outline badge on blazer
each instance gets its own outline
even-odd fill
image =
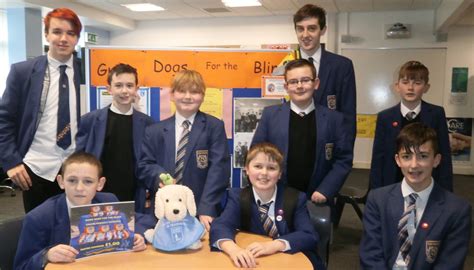
[[[425,251],[426,257],[426,261],[429,263],[433,263],[435,260],[436,259],[440,244],[440,241],[438,240],[427,240],[426,243]]]
[[[327,98],[327,106],[329,109],[336,110],[336,95],[328,95]]]
[[[334,144],[332,143],[326,143],[325,146],[325,156],[326,160],[331,160],[333,156],[333,152]]]
[[[201,169],[204,169],[208,167],[208,150],[197,150],[196,153],[196,159],[197,167]]]

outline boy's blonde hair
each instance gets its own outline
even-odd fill
[[[206,87],[203,79],[200,73],[196,71],[192,70],[184,70],[175,74],[174,79],[173,79],[171,84],[172,92],[174,92],[178,90],[193,89],[193,88],[200,91],[204,96]]]
[[[283,155],[279,149],[274,145],[270,143],[264,142],[260,143],[258,143],[252,146],[249,150],[246,157],[245,167],[247,167],[251,161],[252,160],[260,153],[263,153],[269,157],[269,160],[276,162],[279,166],[280,171],[281,171],[283,167],[283,159],[284,161]]]
[[[69,156],[63,163],[61,169],[61,175],[64,176],[64,174],[68,166],[75,163],[82,164],[80,163],[85,163],[93,166],[97,168],[98,172],[98,177],[99,179],[102,175],[102,167],[101,163],[94,155],[84,152],[76,152]]]
[[[428,83],[429,79],[429,71],[427,67],[420,62],[418,61],[408,61],[400,68],[399,73],[398,80],[402,79],[415,80],[422,80],[426,83]]]

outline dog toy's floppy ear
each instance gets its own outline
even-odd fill
[[[186,188],[186,204],[188,211],[191,216],[195,216],[196,214],[196,204],[194,199],[194,195],[191,189],[187,187]]]
[[[162,219],[164,217],[165,207],[163,199],[163,189],[165,188],[161,188],[156,192],[155,203],[155,215],[158,219]]]

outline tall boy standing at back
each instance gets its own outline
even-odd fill
[[[434,181],[432,175],[433,168],[438,166],[442,157],[439,152],[436,134],[435,130],[421,123],[412,123],[403,128],[397,138],[396,143],[397,152],[395,159],[404,176],[402,182],[373,190],[369,194],[363,217],[364,232],[360,246],[360,261],[362,269],[410,269],[417,270],[440,269],[462,269],[468,251],[471,229],[471,207],[468,202],[447,191]]]
[[[148,116],[134,109],[132,105],[136,98],[138,87],[138,74],[135,68],[127,64],[120,63],[113,67],[109,72],[107,80],[108,84],[107,88],[112,97],[112,104],[104,108],[90,112],[82,117],[77,136],[77,150],[91,153],[100,160],[104,168],[104,175],[108,180],[104,187],[104,191],[114,193],[121,201],[136,200],[135,207],[137,212],[144,212],[146,192],[144,187],[138,184],[136,172],[137,163],[140,156],[142,142],[146,127],[154,121]]]
[[[81,76],[80,63],[73,55],[74,50],[79,38],[82,26],[78,17],[72,10],[65,8],[57,8],[47,14],[44,20],[45,28],[45,37],[49,44],[49,51],[47,55],[38,57],[12,65],[7,79],[5,92],[0,101],[0,164],[14,183],[23,190],[23,200],[25,212],[28,212],[50,197],[61,192],[55,180],[62,163],[75,149],[75,137],[80,116],[79,112],[80,104],[80,80]]]
[[[433,177],[436,182],[448,190],[452,191],[453,187],[452,181],[453,177],[451,154],[447,127],[445,113],[443,108],[426,102],[422,100],[422,96],[429,90],[429,72],[426,66],[417,61],[409,61],[400,68],[397,82],[395,84],[396,91],[400,94],[401,102],[394,106],[383,111],[378,114],[373,148],[370,175],[370,188],[376,188],[400,182],[403,176],[394,159],[395,153],[395,144],[397,136],[402,128],[409,123],[417,122],[421,122],[435,129],[438,135],[438,147],[442,156],[440,165],[433,172]]]
[[[205,85],[202,77],[197,71],[185,70],[176,74],[171,85],[172,90],[171,99],[176,107],[176,114],[169,118],[147,128],[143,146],[143,151],[139,166],[141,180],[148,189],[157,189],[160,182],[159,176],[163,173],[169,173],[177,183],[188,186],[194,192],[199,219],[209,231],[211,221],[220,214],[220,203],[230,179],[230,156],[223,121],[198,110],[204,100],[205,90]]]
[[[304,59],[299,59],[289,62],[285,67],[285,87],[290,97],[290,101],[283,104],[266,107],[263,112],[252,141],[252,145],[261,142],[269,142],[277,146],[283,152],[284,157],[282,181],[294,188],[306,193],[308,198],[315,202],[333,204],[333,198],[337,195],[352,167],[352,144],[348,142],[346,129],[342,128],[344,119],[341,113],[316,104],[313,99],[313,94],[319,83],[316,71],[312,63]]]
[[[351,60],[343,56],[332,53],[324,49],[320,42],[327,29],[326,22],[326,11],[317,5],[307,4],[299,9],[294,15],[293,19],[295,30],[299,45],[299,48],[289,53],[282,61],[279,68],[273,74],[278,75],[283,73],[284,65],[290,61],[296,59],[306,59],[313,63],[319,76],[320,82],[318,86],[318,91],[314,92],[315,103],[340,112],[344,113],[344,125],[348,130],[347,138],[353,146],[356,135],[356,87],[354,70],[353,65]]]

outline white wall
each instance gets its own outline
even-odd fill
[[[474,26],[454,27],[449,28],[447,42],[437,42],[434,34],[434,11],[421,11],[385,12],[343,13],[338,15],[338,42],[337,46],[339,53],[343,48],[359,49],[388,48],[392,49],[399,48],[446,48],[446,60],[444,82],[441,87],[444,91],[437,91],[437,96],[432,98],[438,101],[437,104],[444,107],[448,117],[474,117],[474,45]],[[453,67],[469,67],[469,78],[467,103],[463,105],[454,105],[450,103],[451,80]],[[384,24],[391,24],[399,22],[411,25],[412,34],[410,39],[384,39]],[[356,139],[354,167],[365,168],[370,167],[370,155],[367,155],[367,147],[371,147],[372,139]],[[453,165],[455,173],[474,174],[474,160],[473,145],[471,145],[471,162]],[[352,35],[353,41],[349,43],[340,43],[340,35]],[[394,70],[403,63],[393,63]]]
[[[278,44],[297,43],[291,16],[277,16],[273,17],[238,17],[182,20],[150,21],[139,22],[135,31],[129,32],[112,32],[110,36],[110,45],[120,46],[156,47],[171,46],[204,46],[227,45],[241,45],[246,48],[260,48],[260,44]],[[326,37],[323,37],[322,42],[326,42]]]
[[[372,12],[342,13],[338,15],[339,36],[347,34],[351,35],[355,41],[348,43],[340,43],[340,37],[338,38],[339,48],[402,48],[445,47],[445,43],[436,42],[433,33],[433,20],[434,12],[429,10],[423,10],[419,11]],[[405,24],[411,24],[411,38],[407,39],[384,39],[385,24],[393,24],[398,22]]]
[[[473,104],[474,89],[473,76],[470,77],[468,93],[470,93],[468,105],[463,109],[449,104],[449,99],[452,66],[468,66],[472,75],[474,70],[474,27],[460,27],[450,29],[447,42],[437,42],[434,34],[434,11],[428,10],[414,11],[368,12],[328,14],[328,30],[322,41],[330,51],[340,51],[344,48],[438,48],[447,48],[446,61],[446,73],[443,86],[444,92],[435,97],[445,107],[448,116],[456,117],[474,117]],[[110,32],[110,45],[115,46],[140,47],[196,46],[241,45],[245,48],[260,48],[260,44],[289,43],[297,43],[291,16],[277,16],[275,17],[240,17],[182,20],[146,21],[138,23],[136,30],[129,32]],[[411,39],[384,39],[384,24],[392,24],[398,22],[411,25]],[[463,173],[474,174],[473,163],[474,155],[471,149],[471,163],[461,168],[455,165],[455,173]],[[357,153],[354,162],[355,167],[363,168],[369,165],[366,155],[362,160],[357,160]],[[353,43],[340,43],[340,37],[347,34],[353,36]],[[401,64],[394,62],[394,69]],[[372,143],[367,142],[370,148]]]

